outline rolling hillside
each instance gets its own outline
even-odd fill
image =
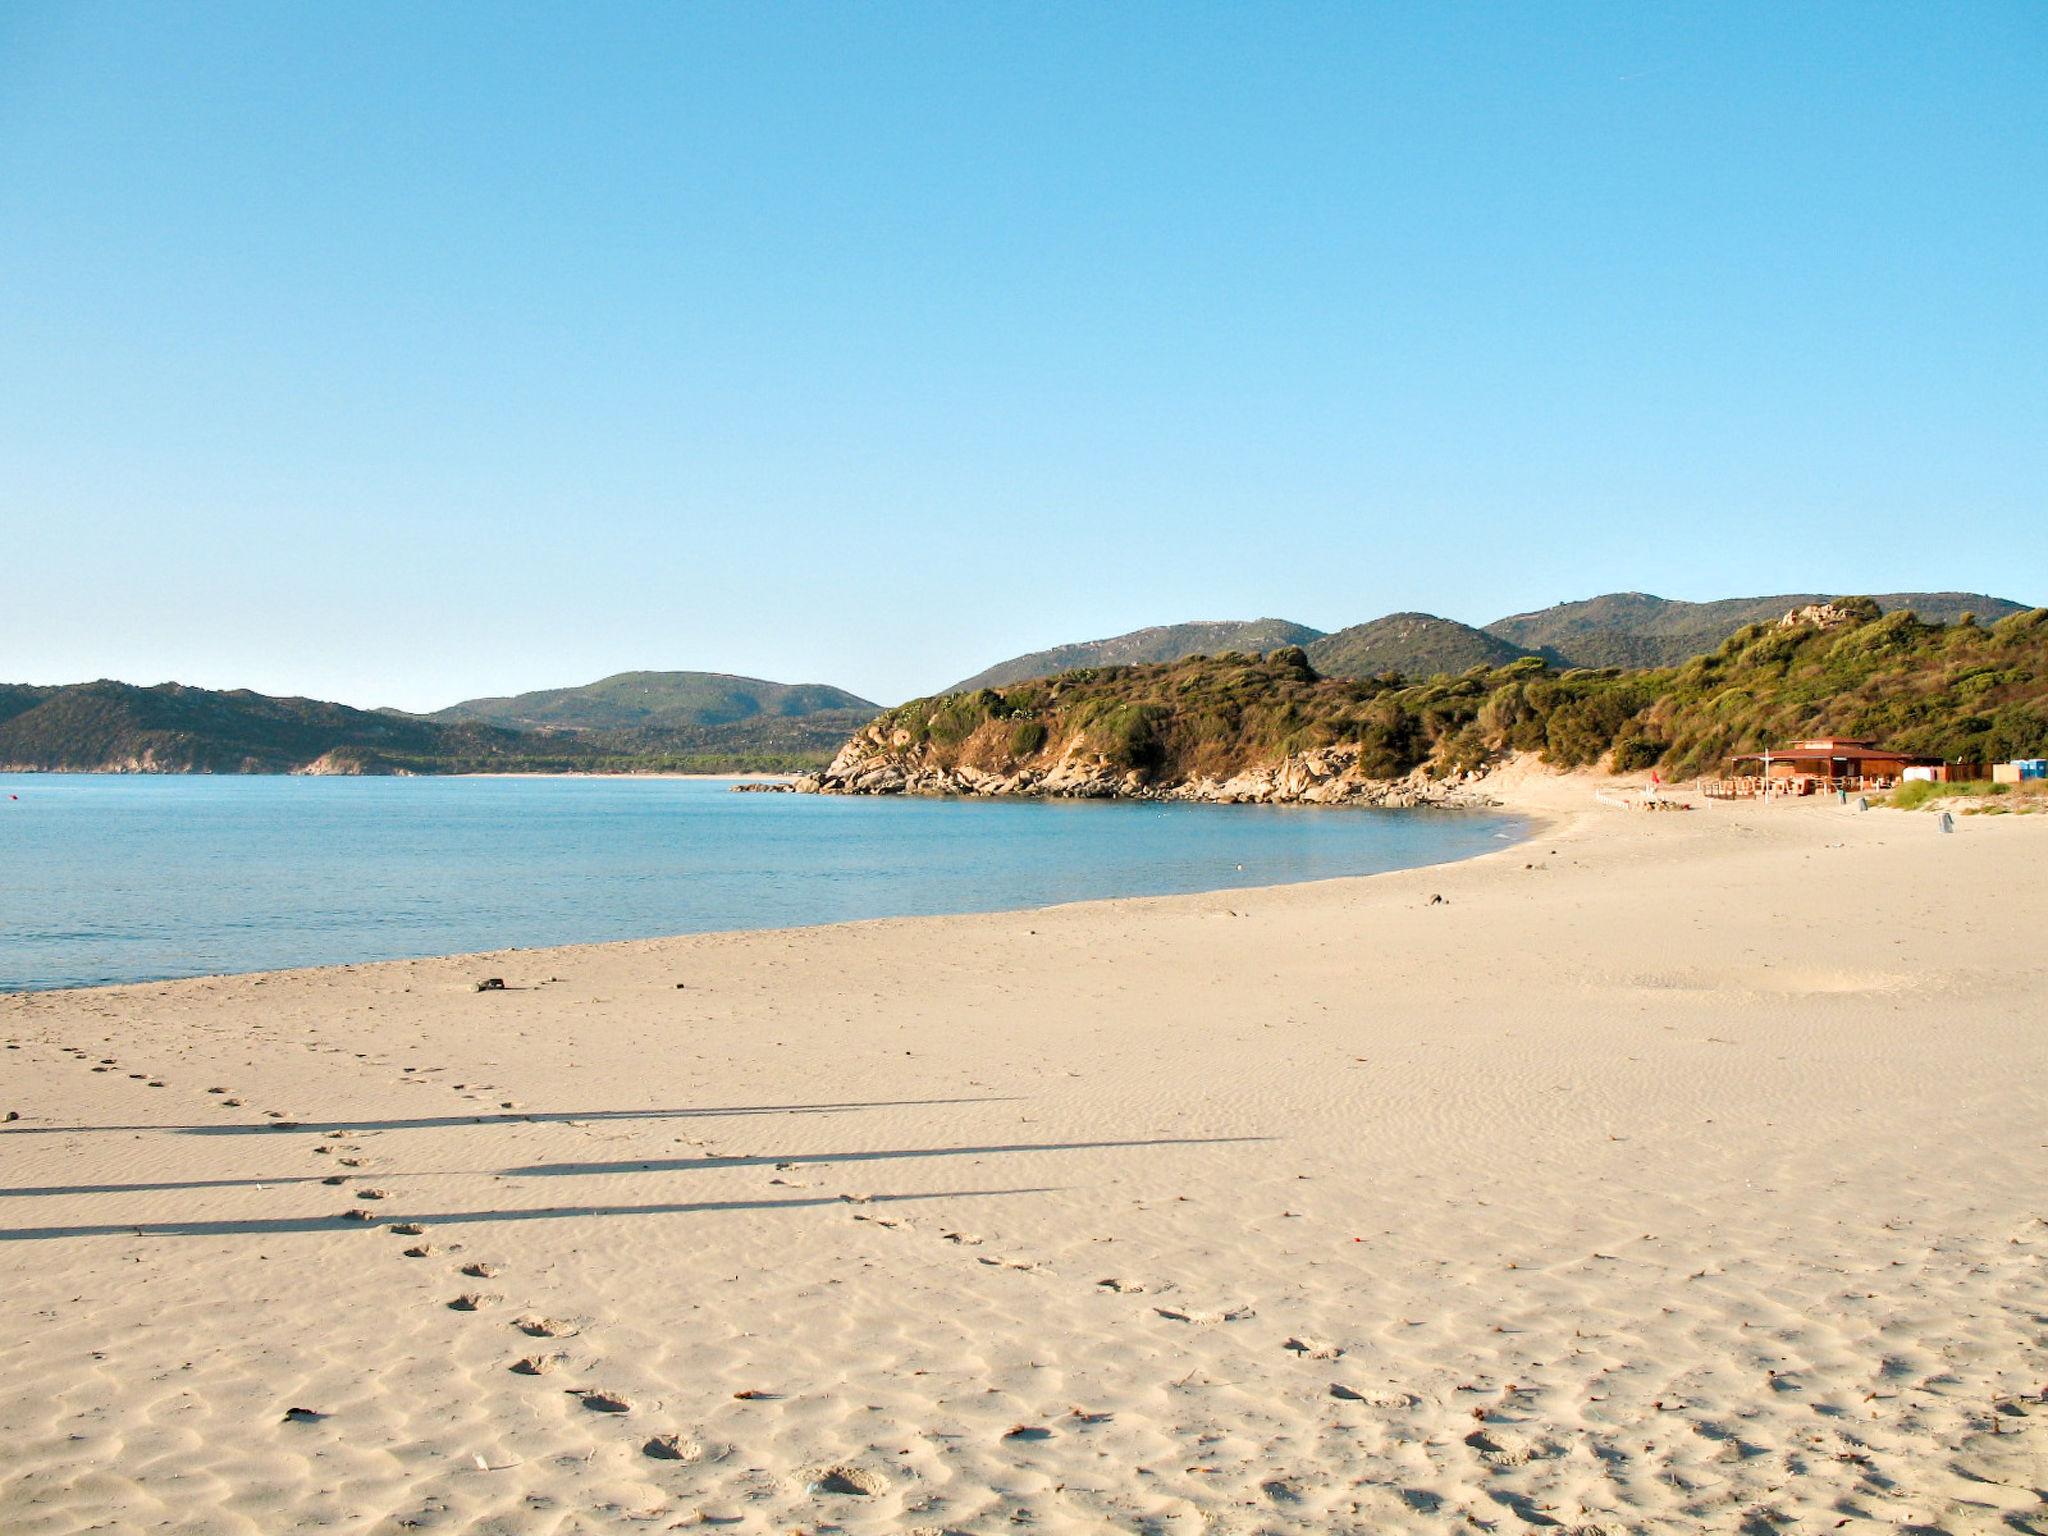
[[[1503,618],[1485,626],[1487,632],[1526,650],[1541,653],[1561,665],[1576,667],[1670,667],[1712,650],[1743,625],[1775,621],[1787,612],[1828,600],[1825,594],[1786,594],[1695,603],[1638,593],[1615,593]],[[1968,612],[1986,623],[2026,610],[2021,603],[1977,593],[1885,593],[1872,599],[1884,613],[1911,611],[1931,623],[1953,623]]]
[[[1530,653],[1498,637],[1457,622],[1424,613],[1399,613],[1329,634],[1305,647],[1309,660],[1318,672],[1326,676],[1370,677],[1393,672],[1412,678],[1464,671],[1475,666],[1501,666]]]
[[[828,713],[872,717],[881,707],[843,690],[820,684],[786,684],[748,677],[693,671],[637,671],[617,674],[586,685],[528,692],[509,697],[471,699],[431,713],[426,718],[443,722],[473,721],[522,729],[599,730],[683,728],[725,725],[761,717],[789,719]]]
[[[0,686],[0,770],[183,773],[717,772],[795,771],[823,764],[846,735],[872,716],[872,709],[826,711],[798,716],[768,715],[703,725],[613,730],[521,730],[474,721],[443,721],[300,698],[277,698],[246,691],[221,692],[169,684],[145,687],[106,680],[62,687]]]
[[[1057,646],[998,663],[952,686],[948,693],[1000,686],[1081,668],[1176,661],[1186,656],[1230,651],[1260,653],[1291,645],[1306,645],[1322,637],[1322,632],[1290,621],[1266,618],[1249,621],[1200,621],[1147,628],[1108,638]]]

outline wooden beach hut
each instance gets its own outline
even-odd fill
[[[1724,778],[1704,791],[1718,798],[1744,798],[1767,794],[1806,795],[1844,790],[1854,792],[1888,789],[1900,783],[1909,767],[1942,768],[1942,759],[1898,752],[1866,739],[1818,737],[1730,757]]]

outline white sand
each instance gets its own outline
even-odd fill
[[[726,1523],[735,1531],[1839,1530],[2047,1530],[2048,1156],[2048,818],[1968,818],[1944,838],[1931,817],[1807,805],[1628,815],[1569,782],[1526,788],[1561,812],[1535,841],[1456,867],[1264,891],[396,964],[1,999],[0,1152],[0,1531],[574,1531]]]

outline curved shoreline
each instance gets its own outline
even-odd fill
[[[562,907],[575,878],[628,879],[626,865],[609,877],[609,854],[598,852],[589,871],[572,870],[533,903],[487,904],[466,919],[454,912],[379,933],[374,907],[338,908],[332,922],[280,925],[277,938],[237,941],[238,908],[209,911],[185,924],[187,934],[131,940],[125,918],[101,918],[107,933],[64,952],[60,939],[16,955],[8,967],[18,979],[0,989],[0,996],[173,984],[212,977],[256,976],[688,938],[693,935],[783,932],[838,924],[1025,912],[1095,902],[1159,899],[1394,873],[1485,856],[1528,837],[1527,819],[1514,811],[1456,812],[1452,825],[1432,833],[1406,818],[1389,818],[1385,835],[1356,825],[1302,842],[1268,822],[1228,832],[1228,819],[1197,818],[1183,834],[1172,823],[1128,820],[1140,807],[1126,802],[1092,833],[1076,822],[954,821],[927,808],[906,825],[889,812],[858,817],[864,852],[835,890],[831,829],[817,829],[818,849],[781,875],[782,896],[743,886],[729,899],[715,894],[716,875],[687,881],[700,892],[693,907],[667,908],[626,888],[570,912]],[[891,863],[922,869],[921,839],[927,832],[953,851],[934,854],[932,877],[906,881]],[[282,905],[260,909],[290,914],[296,901],[321,905],[318,880],[276,893]],[[1021,834],[1019,868],[1006,876],[994,867],[1018,829],[1035,825],[1064,831]],[[237,856],[257,858],[275,837],[257,820],[258,838]],[[187,952],[161,969],[147,963],[174,942]],[[963,797],[961,815],[994,804],[992,797]],[[815,817],[783,813],[773,824],[809,824]],[[404,880],[407,866],[394,862],[383,880]],[[706,848],[732,847],[732,833],[722,833]],[[975,885],[970,877],[983,864],[994,878]],[[712,801],[694,795],[679,804],[705,808]],[[378,950],[349,940],[387,938]]]

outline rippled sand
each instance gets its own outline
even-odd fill
[[[1531,780],[1520,797],[1553,819],[1535,840],[1461,866],[1255,892],[546,951],[0,999],[0,1292],[0,1528],[11,1533],[670,1529],[905,1531],[2048,1530],[2048,1152],[2048,818],[1969,818],[1943,838],[1930,817],[1806,805],[1646,817],[1596,805],[1582,782]]]

